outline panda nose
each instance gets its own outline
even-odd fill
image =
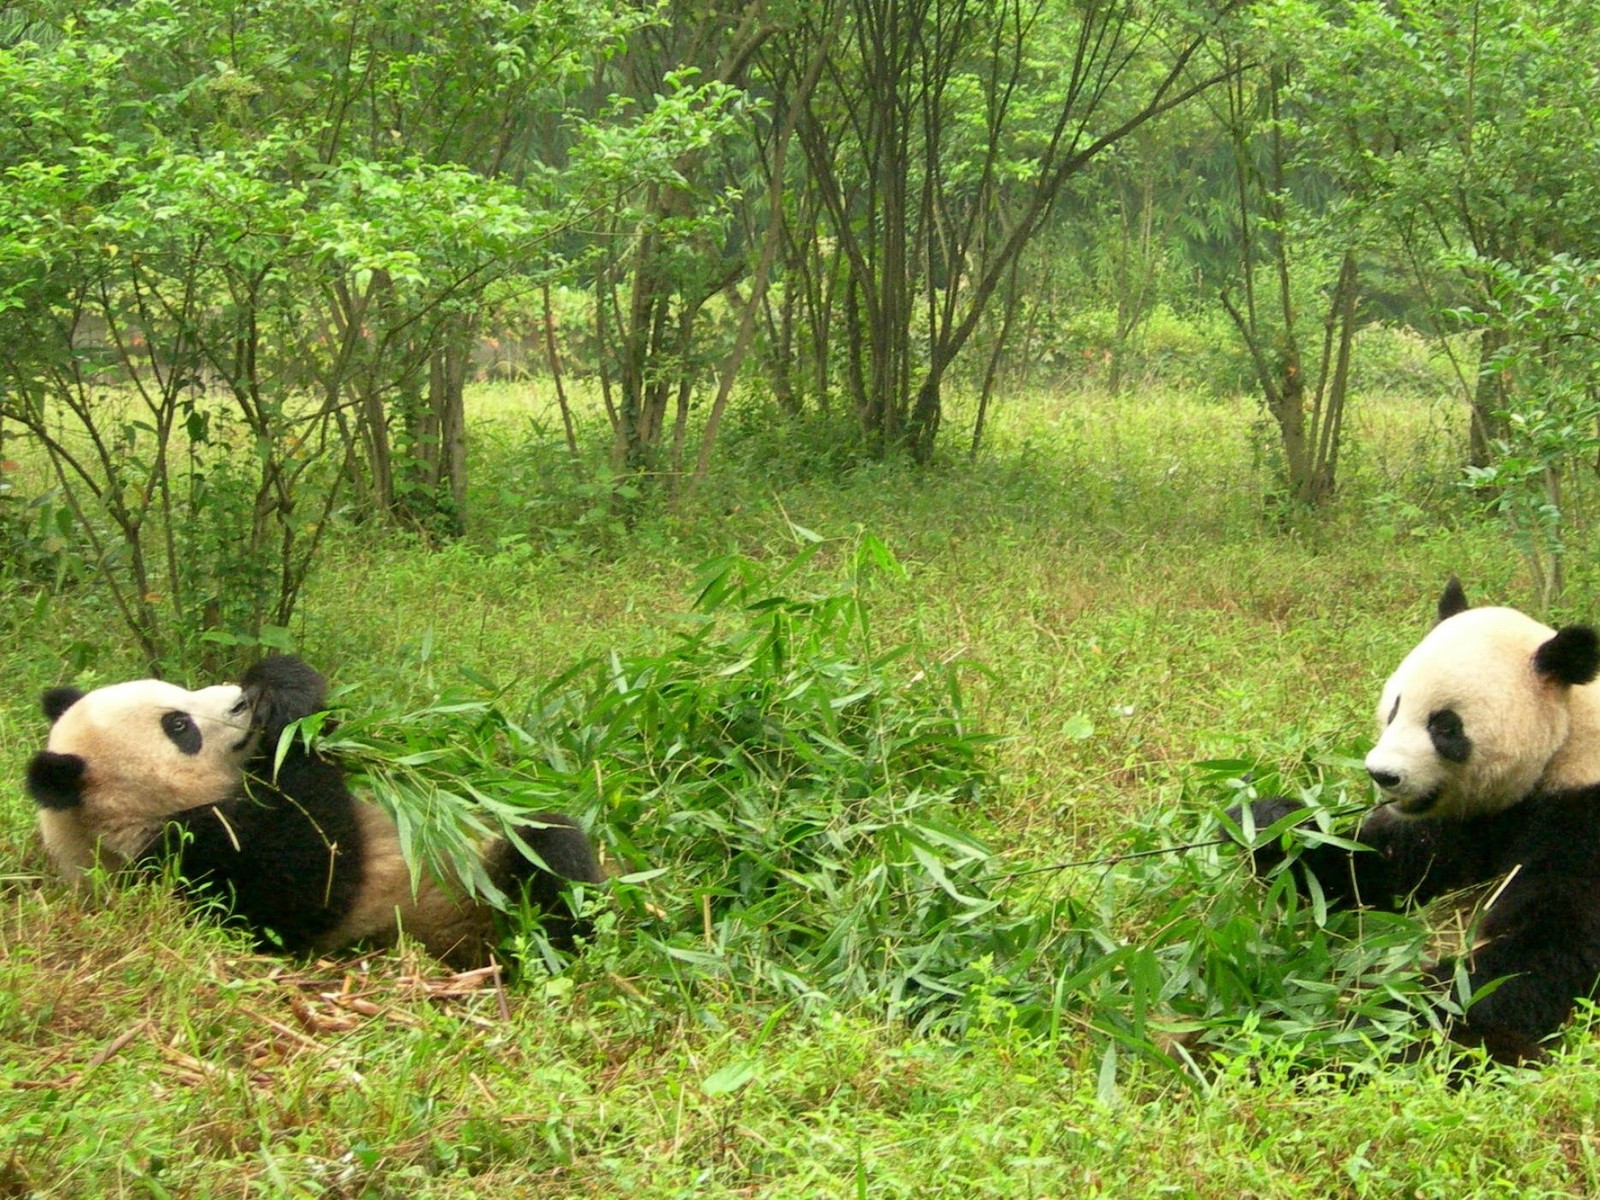
[[[1392,789],[1399,785],[1401,778],[1398,774],[1381,769],[1368,767],[1369,775],[1377,786],[1386,790]]]

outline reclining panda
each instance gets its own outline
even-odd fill
[[[43,710],[52,723],[46,749],[35,754],[27,770],[27,788],[36,802],[42,843],[59,873],[76,883],[94,869],[173,864],[183,892],[192,901],[221,901],[231,921],[251,930],[259,945],[296,953],[335,951],[359,943],[389,944],[401,930],[453,967],[486,964],[497,940],[495,911],[425,872],[414,890],[394,820],[379,806],[352,796],[339,762],[308,750],[296,737],[275,772],[272,760],[285,726],[324,707],[327,686],[321,675],[294,656],[272,656],[252,667],[240,683],[190,691],[156,679],[125,682],[88,692],[58,687],[43,694]],[[525,888],[529,903],[549,914],[544,926],[554,942],[570,946],[576,927],[563,892],[567,882],[596,883],[602,878],[590,841],[569,818],[532,813],[517,835],[537,856],[531,861],[504,838],[489,839],[481,849],[488,878],[509,895]]]
[[[1471,1005],[1452,1035],[1506,1063],[1538,1060],[1543,1042],[1561,1028],[1579,998],[1590,997],[1600,981],[1600,685],[1600,641],[1592,628],[1576,624],[1556,631],[1509,607],[1469,608],[1460,584],[1452,578],[1438,604],[1438,622],[1386,681],[1377,710],[1381,734],[1365,763],[1385,802],[1362,821],[1357,838],[1371,850],[1354,852],[1326,844],[1304,848],[1298,865],[1314,874],[1329,902],[1393,909],[1498,880],[1468,963],[1473,992],[1498,979],[1503,981]],[[1259,829],[1295,811],[1291,800],[1256,801],[1251,814]],[[1268,871],[1285,857],[1276,841],[1253,852],[1256,873]],[[1442,986],[1454,976],[1454,962],[1429,967],[1429,977]]]

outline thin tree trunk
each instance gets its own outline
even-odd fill
[[[1469,459],[1472,466],[1488,466],[1495,457],[1494,440],[1504,435],[1505,388],[1500,372],[1484,368],[1506,345],[1509,336],[1502,330],[1491,325],[1484,328],[1480,336],[1479,349],[1479,370],[1472,398],[1469,440]]]
[[[450,520],[452,531],[458,535],[465,531],[467,521],[466,502],[467,479],[464,392],[466,378],[470,368],[470,330],[459,330],[433,356],[434,367],[430,372],[429,408],[436,431],[437,478],[434,483],[447,487],[451,507]]]
[[[709,469],[712,449],[738,372],[748,352],[755,330],[755,315],[764,302],[770,278],[783,241],[782,209],[786,170],[787,151],[801,115],[817,83],[831,46],[838,19],[819,46],[796,93],[788,99],[789,110],[773,144],[771,165],[768,171],[768,210],[770,216],[752,286],[751,295],[743,307],[734,343],[722,370],[717,393],[712,403],[702,435],[695,468],[689,487],[691,492],[702,483]]]
[[[573,416],[563,383],[563,374],[555,336],[554,318],[550,287],[547,281],[542,287],[543,311],[541,323],[548,364],[562,419],[569,454],[575,459],[579,453]]]
[[[1019,255],[1013,262],[1000,329],[990,353],[980,391],[979,401],[969,453],[969,460],[975,461],[980,451],[987,414],[999,365],[1008,341],[1013,321],[1019,305],[1020,293],[1018,282],[1021,259]]]

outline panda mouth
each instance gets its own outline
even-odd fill
[[[248,747],[256,734],[257,730],[249,710],[249,699],[241,693],[240,699],[228,710],[228,718],[245,718],[238,727],[242,729],[242,736],[229,750],[235,753],[243,750]]]
[[[1394,801],[1395,806],[1405,815],[1414,817],[1425,815],[1434,808],[1440,798],[1441,791],[1437,788],[1419,796]]]

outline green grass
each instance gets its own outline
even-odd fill
[[[1126,970],[1074,989],[1042,1025],[1023,983],[1055,980],[1046,961],[1019,982],[975,970],[960,1026],[925,1036],[864,1001],[813,1004],[733,971],[660,974],[630,919],[566,975],[488,987],[405,951],[309,965],[253,955],[221,931],[193,922],[155,886],[127,887],[98,905],[45,880],[26,796],[8,788],[0,812],[0,1196],[917,1196],[1584,1196],[1598,1192],[1596,1044],[1580,1027],[1551,1067],[1453,1088],[1433,1061],[1369,1074],[1358,1088],[1298,1070],[1292,1042],[1235,1016],[1198,1079],[1138,1049]],[[368,531],[332,542],[293,632],[303,653],[353,691],[351,708],[403,712],[480,676],[521,705],[590,652],[659,659],[673,647],[702,562],[732,552],[780,565],[804,548],[794,524],[827,537],[793,588],[820,592],[835,584],[864,531],[894,550],[906,579],[871,594],[872,640],[958,664],[969,724],[1003,738],[990,752],[996,781],[956,815],[999,852],[994,870],[1032,867],[1203,835],[1225,790],[1203,760],[1263,759],[1295,782],[1362,794],[1348,759],[1367,745],[1378,684],[1423,630],[1444,577],[1456,571],[1475,599],[1532,602],[1517,553],[1453,486],[1463,429],[1444,402],[1366,399],[1354,408],[1338,506],[1314,518],[1270,504],[1270,440],[1252,408],[1173,395],[1040,395],[1001,407],[986,455],[924,471],[860,462],[817,429],[782,432],[746,416],[726,430],[726,467],[692,511],[617,523],[523,422],[527,390],[505,386],[479,396],[473,531],[442,550]],[[1068,902],[1081,930],[1144,953],[1167,980],[1191,981],[1173,930],[1217,933],[1208,962],[1229,964],[1228,922],[1270,909],[1224,851],[1029,877],[1004,889],[1009,912]],[[90,586],[50,596],[19,587],[0,599],[12,675],[0,708],[0,768],[15,781],[44,734],[34,699],[45,685],[124,678],[136,660]],[[1566,616],[1594,619],[1595,543],[1578,513]],[[1183,992],[1150,998],[1150,1031],[1198,1003]],[[1269,946],[1291,945],[1307,927],[1303,914],[1269,930]],[[671,912],[682,946],[702,936],[697,921]],[[1049,955],[1066,955],[1074,932],[1061,917]]]

